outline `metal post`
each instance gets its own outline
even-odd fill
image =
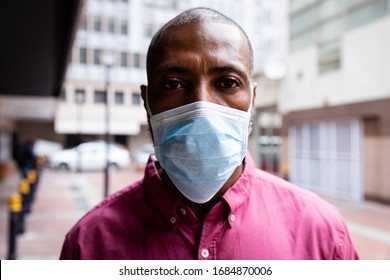
[[[17,193],[10,196],[9,201],[9,225],[8,248],[8,254],[7,259],[10,260],[15,260],[17,256],[16,252],[17,246],[17,236],[19,229],[20,215],[23,209],[22,208],[22,199],[20,195],[20,194]]]
[[[80,146],[81,142],[82,124],[82,105],[84,102],[84,91],[77,91],[76,89],[76,93],[77,113],[77,153],[76,168],[76,172],[79,173],[81,172],[82,161],[81,156]]]
[[[30,187],[29,183],[25,180],[21,180],[19,184],[19,192],[21,196],[22,202],[22,211],[20,211],[19,216],[19,224],[17,232],[19,234],[23,234],[25,231],[25,219],[27,215],[31,212],[31,196]]]
[[[108,197],[109,181],[109,140],[110,136],[109,131],[110,113],[109,108],[109,97],[110,75],[110,69],[111,65],[107,64],[106,66],[105,95],[105,133],[106,155],[106,160],[104,176],[104,197]]]

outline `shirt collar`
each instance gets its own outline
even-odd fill
[[[174,195],[162,181],[159,175],[156,165],[157,163],[154,155],[151,155],[146,166],[144,180],[144,185],[147,199],[150,201],[151,205],[154,205],[162,215],[166,221],[173,229],[176,228],[180,209],[185,209],[192,215],[192,219],[197,219],[190,209],[181,200]],[[240,177],[233,186],[228,189],[222,197],[222,199],[228,206],[230,210],[225,212],[230,225],[233,226],[232,215],[236,215],[241,205],[247,200],[250,191],[250,187],[252,184],[252,175],[255,169],[255,165],[248,151],[244,160],[244,170]]]
[[[253,175],[256,169],[255,164],[249,152],[247,152],[245,157],[243,161],[244,165],[244,170],[239,178],[232,187],[229,188],[221,198],[226,202],[230,209],[227,214],[227,219],[231,227],[234,225],[234,217],[231,217],[237,215],[239,211],[241,206],[246,202],[249,197],[250,190],[253,183]]]
[[[176,197],[162,181],[156,166],[157,162],[155,157],[152,153],[149,158],[148,162],[146,166],[144,178],[144,186],[146,195],[146,199],[149,200],[150,204],[158,210],[162,215],[164,219],[169,225],[173,229],[175,229],[177,225],[181,214],[183,210],[187,213],[190,218],[187,218],[187,221],[197,219],[188,206],[184,205],[182,201]]]

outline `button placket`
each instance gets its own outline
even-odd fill
[[[185,216],[187,213],[185,209],[184,208],[180,208],[179,211],[181,215]]]
[[[175,224],[177,221],[176,217],[171,217],[170,220],[171,224]]]
[[[202,249],[201,254],[201,256],[205,259],[207,259],[209,256],[209,250],[207,249]]]

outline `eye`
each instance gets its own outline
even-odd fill
[[[183,85],[179,80],[175,79],[171,79],[166,81],[165,81],[163,85],[164,88],[166,89],[170,89],[170,90],[183,88]]]
[[[223,79],[223,80],[219,82],[218,86],[219,86],[223,88],[235,88],[239,86],[239,81],[237,79],[229,77],[230,78]]]

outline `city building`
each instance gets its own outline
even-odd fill
[[[18,139],[28,134],[32,136],[37,133],[50,139],[54,137],[52,127],[56,103],[56,99],[60,94],[73,41],[77,29],[78,19],[84,4],[84,0],[61,0],[55,1],[44,0],[40,1],[24,1],[23,4],[13,1],[0,1],[0,17],[1,21],[0,30],[1,41],[0,50],[0,182],[13,167],[13,159],[17,150]]]
[[[347,1],[323,0],[291,0],[290,5],[290,46],[287,62],[288,70],[283,82],[278,101],[278,109],[283,116],[282,164],[288,164],[289,178],[294,183],[322,194],[348,199],[372,199],[390,201],[390,188],[386,173],[390,164],[390,12],[390,0],[351,0]]]
[[[62,97],[58,104],[55,120],[55,132],[65,136],[64,146],[72,146],[80,142],[103,137],[107,128],[112,140],[126,145],[133,151],[145,142],[150,142],[147,125],[146,114],[140,94],[139,86],[146,83],[146,52],[152,36],[167,21],[179,13],[189,8],[202,6],[216,9],[237,21],[247,32],[255,52],[255,78],[260,79],[263,66],[272,60],[279,61],[281,52],[285,52],[285,36],[277,31],[281,20],[286,21],[286,9],[279,8],[286,0],[263,1],[249,0],[242,1],[230,0],[161,0],[157,1],[147,0],[90,0],[86,3],[73,49],[71,62],[69,66]],[[105,65],[102,57],[107,52],[115,58],[112,66]],[[259,106],[270,106],[264,96],[260,96]],[[277,98],[273,98],[272,104],[275,108]],[[107,88],[108,92],[107,104],[105,103]],[[107,126],[107,112],[109,125]]]

